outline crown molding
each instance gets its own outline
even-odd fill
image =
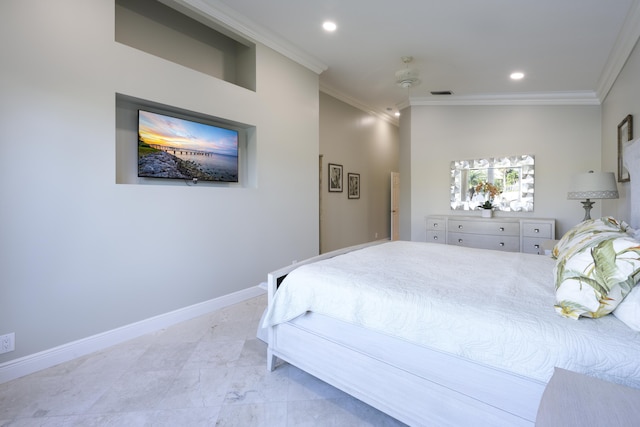
[[[389,115],[389,113],[373,109],[369,106],[354,98],[332,88],[324,84],[320,83],[320,91],[341,101],[367,113],[375,116],[396,126],[399,126],[399,121],[397,117]]]
[[[598,82],[596,91],[537,93],[491,94],[464,96],[447,96],[442,98],[428,97],[415,97],[401,103],[402,107],[424,105],[576,105],[600,105],[605,99],[640,37],[640,0],[633,0],[620,32]],[[319,75],[328,68],[326,64],[296,47],[289,42],[258,24],[241,15],[218,0],[159,0],[171,6],[186,9],[208,19],[227,30],[229,36],[239,39],[243,37],[266,46]],[[397,126],[399,121],[395,116],[391,116],[385,111],[378,111],[358,100],[321,83],[320,90],[325,93],[367,113],[372,114]]]
[[[329,67],[316,58],[297,48],[287,41],[258,24],[241,15],[224,4],[216,0],[160,0],[164,3],[172,7],[186,8],[192,11],[211,19],[216,23],[220,25],[237,36],[243,37],[266,46],[276,51],[286,57],[316,73],[320,74]]]
[[[216,0],[159,0],[172,7],[194,12],[198,15],[207,17],[231,34],[226,34],[233,38],[242,37],[262,44],[318,74],[324,73],[328,66],[312,56],[307,54],[294,46],[290,43],[256,23],[241,15],[224,4]],[[398,127],[398,119],[385,112],[375,110],[361,102],[321,83],[320,90],[329,95],[365,112],[374,115]]]
[[[490,105],[527,105],[532,106],[539,105],[543,106],[558,105],[600,105],[600,101],[594,91],[577,91],[573,92],[530,93],[496,94],[488,94],[465,96],[457,96],[455,95],[443,97],[413,97],[409,99],[409,105],[414,106],[444,106],[449,105],[454,106],[467,105],[471,106]]]
[[[640,0],[634,0],[626,17],[619,35],[610,54],[602,74],[599,80],[597,91],[598,97],[602,102],[604,101],[637,43],[640,38]]]
[[[400,111],[406,108],[411,106],[410,99],[406,99],[400,102],[401,103],[396,104],[396,106],[398,109]]]

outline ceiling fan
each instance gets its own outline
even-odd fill
[[[395,75],[396,79],[396,84],[401,87],[407,89],[418,85],[422,82],[419,77],[419,70],[414,68],[410,68],[409,64],[413,61],[413,56],[403,56],[401,58],[406,67],[403,69],[396,71]]]

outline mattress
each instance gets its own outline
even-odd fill
[[[561,317],[554,311],[555,289],[552,271],[555,261],[545,256],[468,248],[430,243],[396,241],[370,247],[299,267],[287,275],[276,293],[264,318],[264,326],[271,326],[291,320],[308,312],[314,312],[411,342],[541,381],[548,382],[556,366],[640,389],[640,336],[613,316],[596,319],[583,318],[576,320]]]

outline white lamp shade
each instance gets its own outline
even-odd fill
[[[567,199],[614,199],[619,197],[614,173],[610,172],[591,172],[577,174],[573,177]]]

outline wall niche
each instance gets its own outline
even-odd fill
[[[183,119],[205,123],[232,129],[238,132],[238,183],[203,181],[198,181],[197,187],[257,188],[256,157],[256,127],[251,125],[208,115],[122,94],[116,93],[115,100],[116,138],[116,184],[156,185],[171,185],[176,186],[195,185],[191,182],[180,179],[146,178],[138,176],[138,110],[140,109]]]
[[[115,0],[115,41],[250,90],[256,91],[256,53],[255,44],[225,29],[214,21],[185,8],[180,11],[176,8],[170,7],[155,0]]]

